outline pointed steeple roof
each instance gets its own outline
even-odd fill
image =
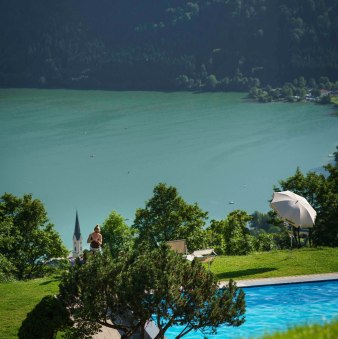
[[[76,219],[75,224],[74,235],[77,240],[80,240],[81,236],[80,225],[78,216],[78,212],[76,210]]]

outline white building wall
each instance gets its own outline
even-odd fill
[[[83,254],[82,241],[82,235],[78,241],[74,235],[73,237],[73,257],[78,257],[82,255]]]

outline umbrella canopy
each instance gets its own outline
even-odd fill
[[[276,192],[273,194],[273,198],[270,204],[271,208],[275,210],[280,217],[291,224],[296,227],[313,227],[317,213],[305,198],[290,191],[285,191],[281,192]]]

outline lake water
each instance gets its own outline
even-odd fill
[[[208,211],[210,219],[223,219],[231,210],[241,209],[251,213],[257,210],[264,213],[268,211],[273,185],[278,185],[278,181],[294,174],[298,165],[304,174],[330,162],[329,154],[335,151],[338,140],[338,119],[332,107],[305,103],[289,104],[281,103],[259,104],[246,101],[242,93],[206,93],[202,94],[184,93],[84,91],[19,89],[0,89],[0,126],[1,158],[0,193],[9,192],[20,196],[24,193],[32,193],[34,198],[42,200],[49,216],[66,245],[71,248],[76,209],[78,210],[82,234],[84,239],[96,223],[102,223],[113,209],[127,219],[129,226],[133,222],[136,209],[145,207],[145,201],[152,197],[154,185],[164,182],[177,188],[181,196],[189,203],[197,202],[202,209]]]

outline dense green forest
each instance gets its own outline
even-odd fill
[[[188,89],[193,90],[245,90],[258,85],[279,86],[296,78],[303,77],[308,81],[322,77],[327,77],[334,82],[338,80],[338,0],[134,0],[0,0],[0,17],[0,87],[30,86],[52,88],[59,87],[74,88],[168,90]]]

